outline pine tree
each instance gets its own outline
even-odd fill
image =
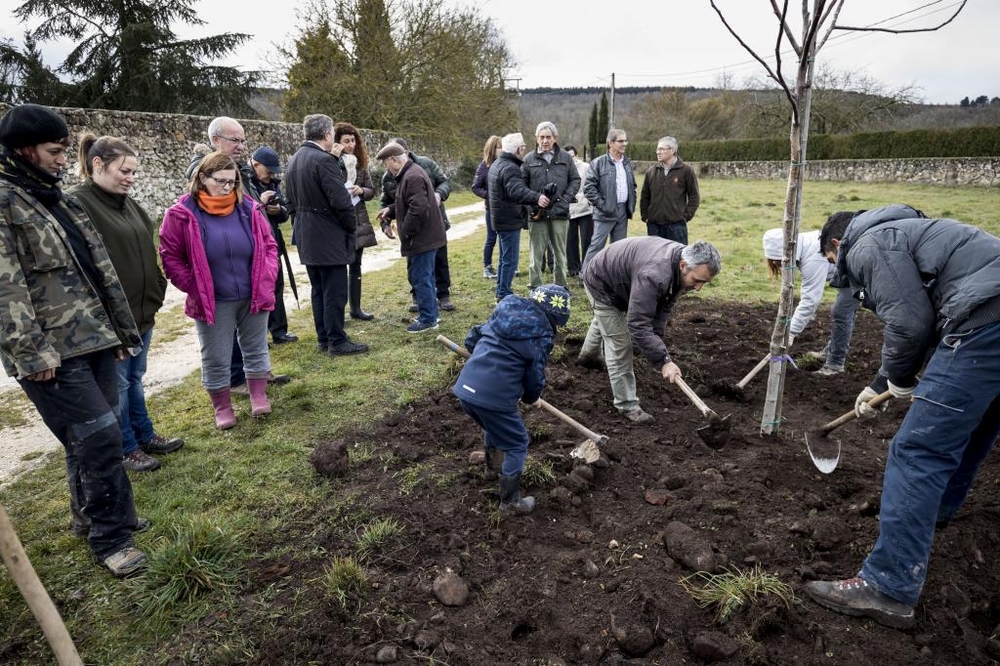
[[[13,12],[22,23],[38,17],[43,20],[31,35],[33,43],[66,38],[77,45],[55,71],[69,78],[68,88],[73,97],[65,103],[83,107],[146,111],[213,114],[221,111],[251,113],[246,101],[260,78],[259,72],[214,65],[215,61],[227,55],[251,37],[246,34],[228,33],[192,40],[179,40],[169,25],[178,22],[193,25],[204,25],[193,7],[193,0],[60,0],[27,0]],[[22,97],[35,100],[46,91],[33,89],[30,79],[21,79]]]
[[[598,140],[602,145],[605,141],[609,131],[609,111],[606,91],[601,94],[598,122]]]
[[[588,127],[589,153],[588,157],[592,158],[596,153],[596,148],[600,141],[598,127],[598,109],[597,102],[594,102],[591,112]]]

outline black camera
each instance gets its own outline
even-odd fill
[[[285,202],[280,192],[274,190],[274,194],[268,201],[267,205],[281,206],[285,204]]]

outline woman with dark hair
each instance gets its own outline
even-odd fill
[[[501,137],[492,134],[485,143],[483,153],[483,159],[477,167],[472,184],[472,191],[478,196],[484,199],[485,211],[485,221],[487,233],[483,253],[483,277],[494,280],[498,277],[492,265],[493,252],[497,241],[497,234],[493,227],[488,202],[488,176],[489,168],[496,159],[502,153]]]
[[[69,191],[81,204],[101,234],[123,288],[142,339],[142,348],[138,355],[128,357],[118,363],[119,418],[121,425],[125,469],[136,472],[151,471],[160,468],[160,462],[149,454],[167,454],[180,449],[185,442],[179,438],[166,438],[156,433],[146,407],[143,382],[156,313],[163,303],[167,282],[158,264],[153,234],[155,225],[147,213],[128,193],[135,183],[138,161],[136,151],[119,138],[84,133],[79,139],[78,168],[81,184]]]
[[[230,429],[237,423],[230,397],[230,365],[235,332],[243,354],[246,380],[253,416],[261,416],[272,412],[266,393],[267,381],[271,369],[267,341],[268,312],[274,307],[278,255],[277,247],[268,222],[257,203],[243,190],[237,166],[230,156],[218,151],[204,157],[193,174],[188,192],[166,211],[160,230],[160,253],[167,278],[186,295],[185,313],[195,321],[201,348],[202,382],[212,401],[217,429]]]
[[[122,286],[100,235],[84,209],[73,198],[65,197],[59,186],[67,161],[69,129],[60,116],[44,106],[25,104],[9,109],[0,122],[0,272],[4,277],[0,297],[0,358],[8,375],[15,378],[52,433],[65,447],[73,532],[86,537],[95,559],[119,578],[135,573],[146,563],[146,555],[134,546],[133,533],[150,523],[136,517],[132,488],[122,463],[122,434],[116,414],[118,402],[116,363],[141,346],[141,340]]]
[[[378,244],[365,203],[374,197],[375,190],[368,168],[369,160],[364,139],[358,130],[351,123],[339,122],[334,125],[334,142],[342,146],[340,157],[344,165],[347,189],[354,203],[357,226],[355,239],[356,251],[355,259],[349,266],[349,301],[351,318],[366,321],[374,319],[374,315],[365,312],[361,306],[362,272],[361,268],[363,249]]]

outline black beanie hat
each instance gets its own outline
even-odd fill
[[[51,142],[59,142],[69,136],[69,129],[63,118],[55,112],[44,106],[33,104],[25,104],[10,108],[0,121],[0,142],[11,150]]]

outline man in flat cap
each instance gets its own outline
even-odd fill
[[[435,290],[435,260],[438,249],[446,245],[447,239],[439,208],[435,196],[434,186],[426,172],[409,159],[408,152],[396,142],[388,142],[376,155],[396,181],[395,197],[384,216],[386,221],[397,220],[401,255],[407,258],[407,272],[418,310],[418,316],[406,330],[411,333],[420,333],[438,328],[438,303]]]

